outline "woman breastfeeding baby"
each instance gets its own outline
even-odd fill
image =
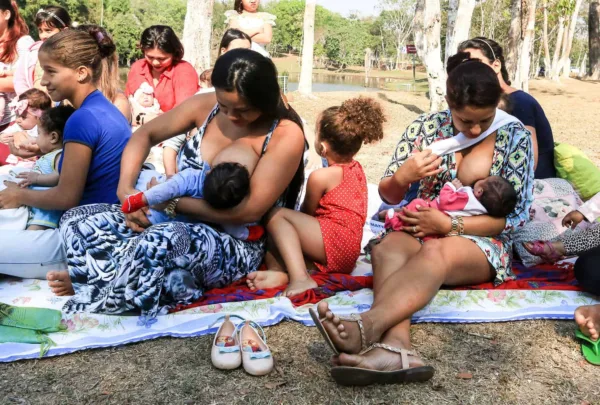
[[[220,224],[239,226],[257,223],[274,207],[294,207],[303,181],[303,156],[305,144],[301,122],[297,114],[282,102],[275,66],[270,60],[251,50],[237,49],[219,57],[215,65],[212,77],[215,93],[196,95],[138,129],[133,135],[123,155],[118,194],[122,203],[132,202],[131,206],[103,204],[90,205],[70,210],[63,217],[60,228],[66,245],[69,271],[58,274],[61,285],[54,288],[57,294],[76,294],[63,308],[64,312],[85,311],[104,313],[117,313],[134,309],[141,310],[143,323],[151,324],[157,315],[174,305],[196,299],[207,289],[227,286],[257,270],[264,258],[265,238],[237,238]],[[141,196],[136,188],[143,164],[152,146],[197,127],[199,131],[185,142],[178,154],[179,179],[164,184],[173,188],[178,197],[169,200],[162,211],[170,217],[184,216],[192,220],[152,223],[152,211],[148,206],[128,214],[121,212],[132,210],[139,200],[143,206],[153,202],[152,187]],[[186,181],[204,181],[203,196],[211,195],[207,182],[228,159],[220,157],[225,150],[239,146],[250,149],[258,159],[253,169],[235,174],[235,178],[249,178],[249,192],[234,208],[215,209],[214,202],[196,198],[186,191]],[[184,175],[187,169],[195,169],[200,176]],[[175,196],[161,191],[159,200]]]

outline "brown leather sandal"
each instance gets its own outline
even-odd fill
[[[386,344],[379,343],[375,343],[360,354],[365,354],[376,348],[380,348],[401,355],[402,369],[391,371],[380,371],[355,367],[343,366],[333,367],[331,370],[331,376],[338,384],[346,386],[363,386],[375,384],[392,384],[412,382],[423,382],[432,378],[435,372],[434,368],[430,366],[423,366],[410,368],[409,363],[408,356],[413,356],[418,357],[417,352],[390,346]]]

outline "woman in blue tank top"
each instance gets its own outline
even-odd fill
[[[127,121],[117,108],[98,91],[97,84],[102,72],[101,59],[112,55],[116,49],[112,40],[97,27],[90,27],[89,31],[65,30],[48,39],[40,49],[39,59],[44,72],[41,84],[46,87],[51,98],[55,101],[67,100],[76,110],[65,125],[63,154],[59,165],[60,179],[57,186],[43,191],[23,189],[14,184],[7,184],[7,188],[0,193],[0,208],[15,208],[23,205],[50,210],[67,210],[80,205],[99,203],[118,203],[117,190],[120,169],[121,155],[131,135],[131,130]],[[49,269],[66,268],[64,252],[58,230],[40,231],[0,231],[0,273],[30,278],[43,278]]]

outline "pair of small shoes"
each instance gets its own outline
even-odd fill
[[[216,368],[228,370],[238,368],[241,364],[248,374],[259,376],[269,374],[273,368],[273,358],[270,350],[266,343],[266,336],[262,327],[255,322],[248,320],[236,315],[226,315],[216,321],[224,320],[214,338],[211,353],[211,359],[213,364]],[[239,318],[241,321],[236,327],[231,320],[231,317]]]

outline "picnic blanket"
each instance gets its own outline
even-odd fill
[[[361,256],[352,275],[314,275],[320,287],[290,300],[279,295],[283,288],[252,292],[245,285],[243,280],[227,288],[207,291],[202,299],[190,306],[176,308],[175,312],[159,317],[156,323],[147,325],[139,321],[137,314],[105,315],[84,313],[63,315],[63,330],[48,335],[56,345],[49,348],[45,356],[55,356],[86,349],[116,346],[167,336],[176,337],[194,337],[216,332],[218,326],[211,325],[222,313],[233,313],[254,320],[264,326],[274,325],[284,320],[293,320],[306,325],[313,325],[307,308],[325,298],[334,312],[341,314],[359,313],[368,310],[372,304],[372,269],[370,263]],[[413,322],[492,322],[534,319],[572,319],[576,306],[600,303],[598,298],[579,291],[573,272],[573,259],[552,266],[544,265],[529,270],[515,263],[517,279],[494,289],[491,283],[462,289],[441,290],[427,306],[413,316]],[[0,301],[9,305],[61,309],[67,298],[57,297],[52,294],[46,281],[0,277]],[[0,362],[40,357],[40,346],[20,343],[2,343],[0,347]],[[382,223],[370,220],[365,225],[364,242],[381,229]],[[370,215],[374,215],[381,205],[370,194]]]

